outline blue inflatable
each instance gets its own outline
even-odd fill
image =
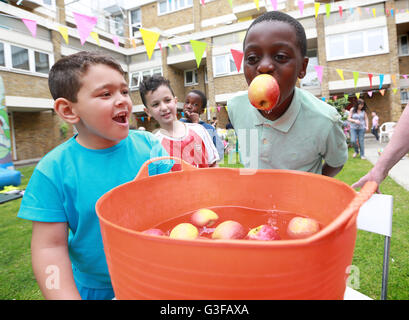
[[[21,173],[18,171],[10,169],[5,169],[0,167],[0,189],[2,189],[6,186],[12,185],[15,186],[19,186],[21,183]]]

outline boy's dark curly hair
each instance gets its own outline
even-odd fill
[[[299,21],[287,14],[283,12],[279,11],[269,11],[258,17],[252,22],[247,31],[243,43],[243,48],[244,50],[244,45],[246,41],[247,35],[251,28],[255,25],[262,22],[269,21],[279,21],[287,23],[294,27],[299,48],[301,53],[304,58],[307,53],[307,41],[305,32],[304,28]]]

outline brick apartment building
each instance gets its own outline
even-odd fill
[[[120,62],[128,76],[134,106],[132,124],[136,127],[143,126],[152,132],[158,125],[144,113],[138,87],[143,76],[159,73],[168,78],[180,102],[180,111],[185,96],[192,89],[202,90],[208,96],[208,106],[202,118],[207,121],[216,116],[222,129],[227,122],[226,102],[232,95],[247,88],[242,70],[237,71],[230,49],[242,50],[242,41],[246,31],[254,18],[266,11],[274,10],[272,0],[259,0],[259,9],[254,0],[232,0],[232,7],[227,0],[205,0],[203,6],[200,0],[170,0],[100,1],[90,0],[88,6],[81,7],[77,1],[59,0],[6,1],[0,0],[0,72],[5,88],[5,104],[8,110],[11,133],[13,161],[17,161],[42,157],[54,147],[72,135],[73,129],[69,127],[67,136],[63,134],[61,121],[52,109],[53,101],[48,90],[47,75],[52,64],[62,56],[83,50],[98,50],[110,54]],[[362,0],[350,1],[319,1],[320,5],[316,14],[316,3],[311,0],[304,0],[302,13],[297,0],[277,0],[277,10],[284,11],[298,19],[306,30],[310,62],[306,78],[299,82],[299,86],[311,91],[318,97],[327,99],[348,94],[350,100],[356,99],[357,93],[365,99],[371,111],[377,111],[381,123],[388,121],[397,121],[408,100],[407,94],[409,67],[409,1]],[[90,36],[82,46],[73,16],[73,11],[97,17],[99,21],[92,31],[97,32],[99,42]],[[159,40],[150,60],[148,59],[139,28],[161,33]],[[205,41],[207,45],[198,69],[190,40]],[[21,19],[36,20],[37,32],[34,38]],[[68,44],[63,38],[59,30],[61,26],[68,29]],[[322,67],[322,81],[319,81],[316,66]],[[119,48],[115,45],[112,38],[115,34],[119,39]],[[382,88],[386,91],[380,91],[381,73],[383,77]],[[354,79],[354,71],[360,74]],[[339,76],[342,69],[344,80]],[[373,76],[371,86],[369,74]]]

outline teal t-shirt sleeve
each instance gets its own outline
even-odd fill
[[[67,217],[64,210],[61,196],[57,189],[50,179],[43,174],[40,170],[35,169],[31,177],[24,194],[19,211],[17,216],[20,218],[36,221],[47,222],[67,222]]]
[[[329,166],[334,167],[339,167],[345,164],[348,158],[348,151],[346,139],[345,135],[342,129],[342,122],[339,118],[339,121],[334,121],[333,127],[329,132],[326,143],[326,153],[324,157],[325,161]]]
[[[149,170],[149,176],[164,173],[166,173],[170,171],[174,164],[174,161],[171,159],[166,159],[162,160],[156,161],[150,164],[148,168]],[[151,135],[150,140],[151,138],[151,150],[150,159],[158,157],[169,156],[169,155],[160,142],[155,136]]]

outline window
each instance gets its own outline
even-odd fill
[[[197,70],[185,70],[184,73],[184,78],[185,86],[194,85],[198,84],[198,80]]]
[[[135,32],[139,31],[139,27],[140,29],[142,27],[142,23],[141,10],[139,7],[138,9],[134,9],[130,11],[131,30],[130,34],[133,36],[134,36]]]
[[[5,66],[5,59],[4,44],[0,42],[0,66]]]
[[[159,14],[164,14],[183,9],[194,6],[193,5],[193,0],[160,0],[158,3],[158,8]]]
[[[131,89],[135,89],[139,88],[140,83],[147,77],[156,74],[162,75],[162,70],[160,66],[159,68],[147,69],[148,70],[139,71],[131,73],[131,77],[130,81],[131,85],[130,84]]]
[[[29,66],[29,62],[28,49],[22,48],[17,46],[11,45],[12,65],[13,68],[26,70],[30,70]]]
[[[50,70],[49,63],[49,58],[47,54],[35,51],[34,53],[35,55],[35,68],[36,72],[48,74],[49,68]]]
[[[124,18],[122,14],[122,13],[117,15],[113,15],[109,21],[110,23],[110,32],[119,36],[124,36],[124,27],[123,29],[124,23]]]
[[[237,69],[236,65],[232,56],[231,53],[223,55],[217,56],[214,57],[214,75],[216,76],[233,74],[238,72]],[[242,72],[242,65],[241,68],[240,72]]]
[[[399,54],[400,56],[409,55],[408,37],[408,35],[402,35],[397,39],[399,39],[398,44],[399,48]]]
[[[385,27],[377,28],[341,34],[331,35],[326,38],[327,46],[327,56],[328,60],[333,60],[350,58],[359,57],[390,52],[389,51],[387,35],[387,31]]]
[[[320,87],[320,83],[318,77],[317,70],[316,72],[315,66],[319,65],[317,55],[317,49],[307,50],[307,55],[309,58],[309,62],[307,67],[307,71],[305,77],[302,79],[300,79],[300,87],[308,89],[309,88],[315,88]]]
[[[407,89],[401,89],[400,93],[401,95],[401,103],[403,104],[407,104],[409,101],[409,95]]]
[[[47,53],[42,52],[10,44],[6,42],[0,42],[0,67],[4,67],[12,71],[12,69],[28,71],[33,73],[48,74],[50,67],[53,63],[53,56]]]

